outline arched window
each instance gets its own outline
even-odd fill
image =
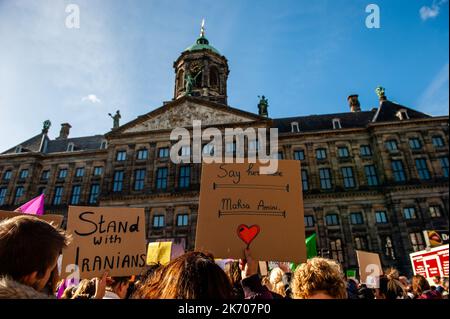
[[[181,70],[178,72],[177,81],[177,89],[179,90],[184,88],[184,72],[185,71]]]
[[[214,66],[213,65],[210,69],[210,73],[209,77],[210,87],[218,87],[219,85],[219,74],[217,68]]]
[[[196,74],[195,84],[194,87],[197,88],[201,88],[202,86],[202,80],[203,72],[200,72],[198,75]]]

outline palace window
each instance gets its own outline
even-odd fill
[[[370,156],[372,155],[372,151],[370,145],[361,145],[360,148],[360,155],[363,156]]]
[[[412,150],[418,150],[422,148],[422,144],[419,138],[410,138],[409,141],[409,145]]]
[[[403,213],[404,219],[409,220],[418,218],[417,217],[416,212],[414,207],[406,207],[404,208],[403,209]]]
[[[308,175],[308,171],[304,169],[301,170],[302,185],[302,189],[303,191],[307,191],[309,190]]]
[[[386,236],[383,243],[385,250],[384,248],[384,253],[386,257],[389,257],[394,260],[397,258],[395,258],[394,249],[391,237],[390,236]]]
[[[67,152],[73,152],[74,150],[74,143],[70,142],[72,143],[68,143],[67,148]]]
[[[295,160],[299,160],[301,161],[305,159],[305,157],[304,150],[297,150],[295,151],[294,152],[294,158]]]
[[[163,158],[168,158],[169,156],[169,148],[167,147],[162,147],[164,148],[159,148],[158,153],[158,157],[162,159]]]
[[[166,189],[167,187],[168,172],[168,168],[164,167],[160,167],[162,168],[158,168],[156,174],[156,189],[161,190]]]
[[[448,157],[441,157],[439,159],[441,166],[443,174],[444,177],[448,178],[449,176],[449,161]]]
[[[56,188],[55,186],[55,191],[53,201],[53,205],[60,205],[62,200],[63,191],[63,187],[61,186],[57,186]]]
[[[376,211],[375,214],[376,223],[379,224],[386,224],[388,221],[386,211]]]
[[[96,204],[98,200],[98,197],[100,192],[100,188],[99,184],[92,184],[90,188],[89,199],[89,204]]]
[[[354,238],[355,244],[355,249],[358,250],[366,250],[367,248],[366,238],[362,237],[356,237]]]
[[[100,147],[100,149],[106,149],[107,147],[107,141],[102,141]]]
[[[119,170],[114,172],[113,183],[113,192],[121,192],[123,188],[123,186],[124,172],[121,170]]]
[[[214,88],[219,86],[219,73],[216,67],[215,66],[211,66],[210,71],[209,78],[210,86]]]
[[[314,217],[315,216],[307,215],[305,216],[304,217],[304,221],[305,227],[314,227],[315,224]]]
[[[385,144],[386,148],[391,152],[396,151],[398,150],[397,141],[392,139],[385,142]]]
[[[189,218],[188,214],[180,214],[178,215],[177,216],[177,226],[180,227],[187,226],[188,224],[188,216]]]
[[[339,225],[339,219],[337,214],[330,214],[326,215],[326,225],[329,226],[334,226]]]
[[[400,120],[405,120],[409,119],[409,117],[407,112],[408,111],[404,109],[400,109],[396,114],[396,115],[399,119]]]
[[[14,199],[14,205],[18,205],[20,203],[20,199],[24,194],[24,187],[20,186],[18,187],[16,187]]]
[[[180,155],[184,157],[189,157],[191,153],[191,149],[190,146],[182,146],[180,150],[179,156]]]
[[[413,232],[409,234],[409,236],[410,240],[413,251],[417,251],[424,250],[425,248],[425,246],[422,234],[421,232]]]
[[[4,181],[8,181],[10,180],[12,175],[12,171],[11,170],[7,170],[4,172],[3,179]]]
[[[320,149],[316,149],[316,159],[319,160],[323,160],[327,158],[327,154],[326,149],[322,148],[318,148]]]
[[[165,216],[163,215],[157,215],[153,216],[153,224],[152,222],[153,228],[161,228],[165,226]]]
[[[291,122],[291,131],[292,133],[296,132],[300,132],[299,125],[299,123],[297,122]]]
[[[340,239],[335,239],[337,240],[331,240],[330,242],[330,246],[331,258],[342,263],[343,261],[344,263],[344,258],[343,254],[342,243]]]
[[[0,206],[4,205],[5,203],[6,196],[7,190],[7,188],[6,187],[2,187],[1,189],[0,187]]]
[[[186,188],[190,186],[190,182],[191,168],[190,166],[181,166],[179,172],[179,183],[178,183],[180,188]]]
[[[94,168],[93,175],[96,176],[100,176],[102,175],[103,167],[99,166],[95,167]]]
[[[46,187],[41,187],[38,189],[38,193],[39,195],[44,194],[45,196],[46,191]]]
[[[440,217],[442,216],[441,211],[441,207],[437,205],[433,205],[429,207],[429,209],[430,217],[435,218]]]
[[[281,151],[280,150],[277,154],[278,161],[279,160],[283,160],[284,158],[283,152]]]
[[[328,190],[332,188],[332,180],[331,173],[330,169],[326,168],[321,168],[320,170],[319,168],[319,173],[321,189],[326,190]]]
[[[352,167],[342,167],[341,169],[342,177],[343,175],[344,187],[347,188],[354,188],[355,186],[355,181]]]
[[[334,129],[340,129],[342,128],[341,124],[340,119],[334,119],[332,120],[333,128]]]
[[[50,171],[48,170],[44,170],[43,172],[42,170],[41,176],[41,180],[48,180],[49,178]]]
[[[72,189],[71,202],[70,200],[71,205],[78,205],[79,201],[80,201],[81,187],[80,185],[74,185]]]
[[[391,165],[393,173],[394,180],[397,182],[402,182],[406,181],[406,177],[403,165],[403,162],[400,160],[393,160],[391,163]]]
[[[58,179],[63,179],[67,177],[67,169],[60,169],[58,173]]]
[[[15,149],[15,153],[21,153],[23,149],[22,145],[18,145]]]
[[[367,184],[370,186],[375,186],[379,185],[379,182],[375,166],[373,165],[366,165],[364,168],[367,181]]]
[[[125,161],[126,159],[126,155],[127,155],[126,151],[118,151],[116,154],[116,161]]]
[[[338,156],[341,158],[345,158],[349,157],[349,151],[347,147],[339,147],[338,150]]]
[[[439,148],[444,147],[444,139],[440,136],[436,135],[438,136],[433,136],[432,139],[432,143],[434,147]]]
[[[137,157],[136,155],[137,160],[146,160],[148,157],[148,150],[146,149],[141,149],[137,151]]]
[[[82,168],[77,168],[75,173],[75,177],[83,177],[84,175],[84,173],[85,169],[81,167]]]
[[[355,212],[350,214],[350,218],[351,224],[356,225],[364,224],[363,223],[364,221],[363,216],[361,212]]]
[[[424,180],[428,180],[431,178],[430,171],[429,171],[427,166],[426,159],[424,158],[418,158],[416,159],[415,160],[416,167],[419,177],[419,179]]]
[[[26,179],[28,177],[29,173],[28,169],[25,169],[21,170],[19,177],[21,179]]]
[[[136,171],[135,169],[134,180],[134,190],[136,191],[140,191],[144,189],[144,184],[145,180],[146,170],[144,169],[137,169]]]

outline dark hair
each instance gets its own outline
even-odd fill
[[[227,276],[224,272],[215,262],[211,255],[199,252],[189,252],[171,261],[168,265],[158,268],[154,274],[141,286],[135,298],[154,299],[229,299],[233,297],[231,284]]]
[[[414,275],[412,279],[412,283],[413,295],[414,293],[415,297],[419,297],[424,291],[429,290],[430,290],[430,286],[428,282],[424,276],[420,275]]]
[[[399,280],[399,275],[398,271],[394,268],[389,268],[384,276],[381,276],[379,280],[380,292],[384,295],[386,299],[391,299],[404,298],[406,295],[406,289],[403,285]]]
[[[56,228],[49,223],[32,216],[17,216],[0,222],[0,276],[8,276],[17,281],[21,281],[24,277],[36,271],[39,278],[44,276],[49,267],[51,267],[64,247],[68,245],[70,240],[63,230]]]
[[[121,277],[112,277],[108,278],[107,282],[107,286],[112,287],[110,288],[115,288],[119,286],[120,284],[124,284],[125,283],[130,282],[131,277],[129,276],[123,276]]]

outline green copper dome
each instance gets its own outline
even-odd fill
[[[189,46],[185,51],[196,51],[206,49],[210,50],[220,55],[220,52],[216,49],[213,46],[209,45],[209,42],[204,35],[201,35],[196,41],[193,45]]]

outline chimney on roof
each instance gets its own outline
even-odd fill
[[[59,136],[57,139],[58,140],[66,139],[68,138],[71,126],[69,123],[62,123],[61,126],[61,128]]]
[[[352,112],[360,112],[361,110],[360,103],[358,99],[358,95],[356,94],[354,94],[347,97],[349,98],[347,98],[349,105],[351,113]]]

